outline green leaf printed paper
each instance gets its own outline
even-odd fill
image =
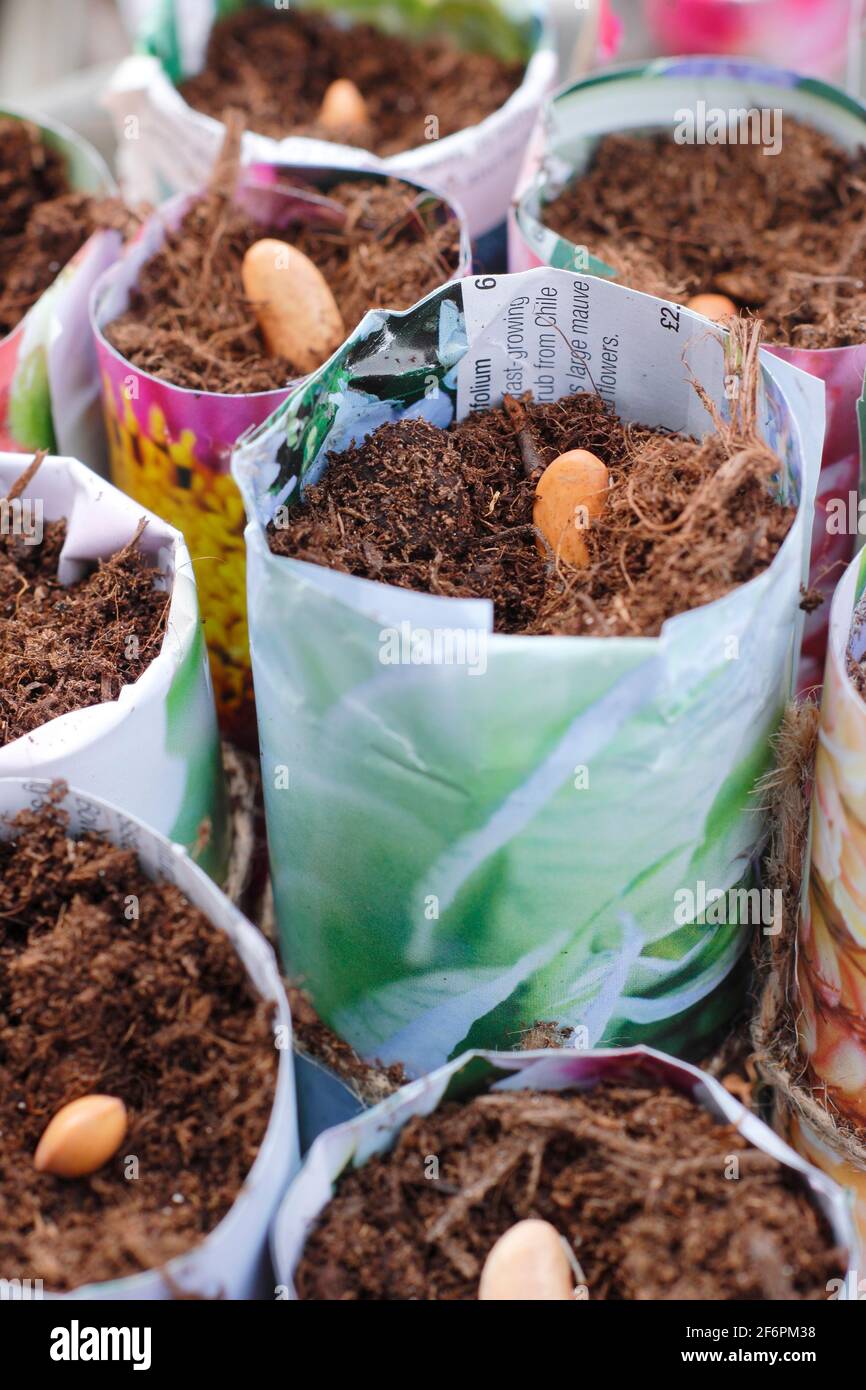
[[[512,1047],[537,1020],[578,1028],[588,1045],[642,1041],[690,1052],[733,1012],[741,995],[736,969],[750,938],[744,927],[681,919],[677,892],[752,888],[766,825],[753,786],[771,761],[770,741],[790,689],[802,625],[799,590],[805,571],[823,426],[823,387],[765,355],[759,405],[763,433],[780,456],[779,496],[798,504],[796,519],[770,569],[721,600],[668,621],[658,639],[529,637],[494,634],[490,604],[413,593],[270,554],[263,526],[326,468],[327,455],[389,420],[419,415],[439,425],[499,402],[505,390],[551,400],[597,385],[624,419],[700,435],[710,421],[689,380],[689,369],[724,409],[724,350],[706,322],[683,310],[673,332],[661,302],[605,281],[542,268],[513,276],[473,278],[439,291],[405,314],[370,313],[347,344],[235,451],[233,468],[247,505],[248,600],[271,861],[283,955],[289,971],[304,978],[323,1017],[363,1053],[420,1073],[471,1047]],[[385,661],[382,653],[402,632],[464,635],[466,661]]]

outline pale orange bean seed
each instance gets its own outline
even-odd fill
[[[55,1114],[42,1135],[34,1156],[34,1165],[37,1171],[72,1178],[88,1175],[98,1170],[112,1157],[124,1139],[128,1125],[127,1111],[122,1099],[107,1095],[94,1094],[81,1097],[65,1105]]]
[[[690,298],[687,302],[686,307],[716,322],[720,321],[737,314],[737,307],[731,299],[723,294],[713,293],[700,293]]]
[[[242,278],[245,294],[252,304],[269,354],[287,359],[299,373],[309,373],[326,361],[347,336],[340,311],[325,278],[310,259],[290,244],[276,239],[267,238],[254,243],[247,251],[242,262]]]
[[[528,1219],[519,1222],[503,1234],[489,1252],[482,1271],[478,1295],[479,1301],[555,1301],[572,1300],[574,1293],[574,1277],[569,1260],[558,1232],[550,1223],[539,1219]]]
[[[345,130],[361,126],[367,123],[369,114],[365,100],[357,86],[349,79],[341,78],[332,82],[326,90],[318,115],[318,123],[329,130]]]
[[[576,568],[586,566],[589,558],[584,534],[593,520],[602,514],[608,491],[608,468],[598,457],[587,450],[575,449],[558,456],[546,467],[537,484],[533,512],[533,521],[561,561]]]

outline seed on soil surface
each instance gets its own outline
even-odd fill
[[[93,1094],[81,1097],[62,1107],[52,1118],[39,1141],[34,1158],[34,1166],[38,1172],[47,1172],[61,1177],[74,1178],[94,1173],[105,1164],[118,1149],[127,1131],[128,1121],[126,1108],[122,1100],[114,1096]]]
[[[540,1219],[526,1219],[515,1224],[496,1241],[485,1262],[481,1275],[478,1297],[480,1301],[572,1301],[574,1293],[574,1276],[560,1236],[553,1224]]]
[[[361,127],[368,123],[369,113],[365,100],[356,85],[349,79],[341,78],[332,82],[325,92],[318,115],[318,122],[328,130],[335,131],[346,130]]]
[[[591,521],[603,512],[608,490],[608,468],[595,454],[583,449],[574,449],[561,454],[547,466],[537,484],[532,519],[559,559],[579,569],[588,563],[589,557],[583,534]]]
[[[272,238],[266,238],[251,245],[243,257],[242,277],[245,293],[252,303],[269,355],[287,359],[301,374],[311,372],[327,360],[346,337],[345,326],[334,296],[321,272],[307,256],[289,244]]]
[[[693,296],[687,300],[686,307],[697,313],[717,322],[737,314],[737,308],[733,301],[726,295],[715,293],[701,293]]]

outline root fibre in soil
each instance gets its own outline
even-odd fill
[[[301,1298],[309,1300],[474,1300],[486,1256],[500,1235],[518,1220],[533,1217],[548,1220],[572,1244],[592,1300],[825,1300],[827,1281],[845,1271],[844,1253],[833,1246],[831,1232],[800,1186],[776,1160],[752,1147],[734,1127],[721,1124],[684,1095],[669,1089],[607,1084],[588,1093],[491,1092],[465,1104],[447,1103],[428,1117],[415,1117],[404,1127],[392,1151],[342,1175],[332,1200],[310,1235],[294,1280]],[[438,1157],[438,1179],[428,1178],[430,1154]],[[739,1179],[729,1180],[732,1155],[739,1166]]]
[[[682,302],[698,292],[718,292],[764,320],[766,340],[811,350],[866,342],[866,148],[850,154],[823,134],[786,116],[783,121],[781,150],[768,156],[760,144],[678,145],[666,134],[611,134],[601,139],[588,172],[575,180],[542,211],[545,224],[619,270],[618,280],[645,292]]]
[[[759,328],[742,323],[735,332],[744,365],[742,386],[732,422],[716,421],[716,430],[701,442],[622,423],[598,397],[582,393],[549,405],[520,402],[473,415],[444,431],[420,419],[382,425],[362,443],[330,457],[322,480],[268,537],[272,551],[401,587],[443,595],[486,597],[494,602],[494,630],[511,633],[611,636],[656,635],[667,618],[716,599],[763,571],[772,561],[790,527],[795,510],[777,504],[770,489],[780,462],[756,433],[754,411]],[[580,570],[564,565],[549,547],[541,551],[533,521],[534,481],[526,472],[526,453],[545,467],[556,455],[574,448],[588,449],[608,466],[611,484],[604,511],[585,535],[591,563]]]
[[[228,1212],[254,1161],[268,1123],[275,1087],[276,1057],[267,1004],[255,994],[231,942],[171,884],[152,882],[142,872],[134,853],[108,845],[95,835],[70,839],[65,812],[52,805],[22,813],[13,821],[15,838],[0,844],[0,1256],[0,1268],[62,1290],[159,1266],[198,1243]],[[130,1114],[129,1130],[118,1154],[92,1176],[70,1180],[34,1171],[32,1155],[49,1120],[67,1101],[94,1092],[122,1098]],[[138,917],[128,919],[129,894],[138,899]],[[137,1179],[129,1179],[129,1155],[137,1159]]]
[[[62,586],[57,577],[57,566],[66,531],[65,521],[45,522],[42,541],[31,545],[22,536],[0,535],[0,748],[63,714],[117,698],[122,687],[137,680],[159,652],[171,595],[155,587],[156,572],[149,566],[139,546],[140,530],[127,546],[75,584]]]
[[[244,254],[254,242],[269,236],[292,243],[318,266],[332,290],[349,333],[370,308],[405,309],[454,275],[459,265],[460,231],[455,219],[430,227],[420,215],[416,191],[400,181],[349,180],[332,187],[327,195],[347,209],[343,227],[266,229],[232,201],[238,174],[241,125],[233,123],[208,192],[185,215],[179,227],[167,235],[163,248],[144,265],[128,311],[108,326],[105,336],[131,364],[161,379],[189,389],[232,394],[274,390],[299,374],[291,361],[268,356],[252,304],[245,297],[240,273]]]
[[[462,51],[447,39],[435,37],[412,42],[363,24],[344,29],[320,15],[297,12],[275,14],[264,9],[251,9],[217,23],[212,30],[203,71],[180,85],[181,94],[190,105],[220,120],[229,107],[244,113],[252,131],[278,138],[293,134],[363,146],[384,157],[423,145],[430,139],[428,123],[431,114],[438,120],[438,139],[480,122],[505,103],[523,79],[522,64],[507,64],[488,54]],[[323,128],[316,120],[327,86],[340,78],[352,80],[366,101],[369,119],[365,126],[336,131]]]

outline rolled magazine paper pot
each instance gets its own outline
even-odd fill
[[[829,641],[819,727],[810,821],[807,872],[804,879],[798,935],[797,974],[800,1007],[798,1017],[801,1053],[833,1107],[862,1129],[866,1126],[866,893],[861,869],[866,843],[866,706],[847,669],[849,646],[855,659],[863,656],[866,645],[863,598],[866,591],[866,550],[849,565],[835,592],[831,609]]]
[[[544,226],[544,208],[572,178],[586,171],[599,139],[609,133],[663,131],[672,135],[683,110],[766,111],[776,122],[775,111],[810,124],[851,152],[866,142],[866,107],[843,91],[821,81],[750,60],[721,57],[659,58],[643,65],[626,66],[565,86],[547,102],[533,134],[509,220],[509,270],[520,271],[542,264],[568,268],[579,267],[595,275],[612,276],[617,270],[593,255],[592,237],[580,245]],[[858,529],[840,521],[834,510],[840,499],[847,510],[859,495],[863,466],[857,406],[863,392],[866,342],[857,345],[811,350],[767,343],[767,351],[823,381],[826,386],[826,434],[817,495],[809,581],[826,599],[807,619],[798,688],[805,691],[820,684],[826,647],[829,601],[842,567],[853,554]]]
[[[866,1291],[866,1194],[866,1153],[861,1162],[855,1162],[840,1144],[834,1142],[825,1125],[821,1132],[810,1124],[806,1117],[785,1103],[784,1098],[777,1092],[774,1098],[773,1124],[777,1131],[798,1154],[845,1190],[851,1205],[852,1219],[857,1240],[856,1257],[852,1261],[856,1277],[849,1276],[851,1291],[848,1296],[862,1300]]]
[[[711,425],[682,359],[715,401],[723,402],[723,350],[705,322],[683,309],[677,333],[665,330],[659,301],[601,280],[541,269],[518,276],[470,278],[439,291],[405,314],[370,313],[342,349],[234,452],[233,470],[247,504],[248,609],[276,914],[286,968],[306,983],[320,1016],[364,1056],[421,1074],[469,1046],[512,1045],[537,1021],[584,1029],[587,1044],[658,1041],[674,1052],[695,1050],[743,1001],[736,969],[753,928],[674,920],[677,891],[751,889],[767,825],[753,786],[772,761],[771,739],[790,691],[801,631],[800,586],[804,579],[821,436],[823,387],[766,354],[761,358],[760,427],[781,460],[779,489],[798,506],[790,531],[767,571],[713,603],[668,620],[656,638],[524,636],[495,633],[490,602],[414,593],[271,553],[267,522],[326,468],[326,457],[389,420],[422,416],[443,428],[475,407],[530,388],[551,401],[567,394],[580,365],[570,348],[573,313],[578,313],[597,361],[607,340],[615,382],[608,397],[624,419],[700,435]],[[393,645],[413,633],[464,637],[466,661],[392,662]],[[539,301],[564,331],[536,327],[532,305]]]
[[[405,1123],[414,1115],[429,1115],[448,1100],[465,1100],[482,1092],[515,1090],[556,1091],[579,1089],[583,1095],[600,1083],[670,1086],[691,1096],[695,1103],[723,1122],[732,1123],[751,1144],[785,1164],[829,1222],[834,1241],[854,1263],[856,1242],[849,1205],[842,1190],[822,1173],[811,1167],[706,1072],[644,1046],[623,1050],[582,1052],[571,1049],[548,1049],[526,1053],[467,1052],[444,1067],[408,1085],[366,1113],[322,1134],[315,1142],[281,1204],[273,1226],[272,1253],[278,1286],[286,1298],[297,1298],[292,1280],[309,1232],[329,1202],[342,1174],[391,1148]],[[850,1297],[851,1271],[834,1292],[837,1298]]]
[[[165,633],[147,669],[134,683],[123,685],[117,698],[65,713],[0,747],[0,777],[62,778],[86,793],[118,804],[165,836],[182,844],[212,876],[221,882],[227,866],[229,833],[225,790],[212,692],[193,572],[186,544],[180,533],[100,478],[75,458],[46,457],[20,498],[18,516],[35,537],[43,523],[64,518],[67,530],[58,565],[59,582],[69,584],[83,577],[96,562],[108,559],[130,542],[143,516],[148,520],[139,543],[142,553],[154,567],[155,582],[172,590]],[[0,497],[4,498],[31,460],[29,455],[0,454]],[[11,505],[4,524],[15,524]]]
[[[215,931],[227,933],[258,994],[274,1003],[273,1021],[278,1057],[274,1101],[269,1123],[254,1163],[229,1212],[201,1242],[162,1267],[116,1280],[80,1286],[61,1296],[45,1291],[44,1297],[77,1300],[162,1300],[180,1296],[239,1299],[274,1297],[267,1247],[269,1224],[299,1160],[289,1007],[271,947],[179,846],[173,844],[124,809],[72,787],[60,804],[70,817],[70,835],[93,832],[136,853],[146,875],[171,881],[211,922]],[[42,804],[52,784],[40,779],[0,778],[0,839],[15,834],[5,819]]]
[[[446,23],[458,41],[464,27],[477,39],[480,31],[494,52],[496,34],[503,28],[509,43],[527,54],[527,66],[523,81],[504,106],[479,124],[382,161],[368,151],[303,137],[275,140],[251,131],[243,138],[246,158],[316,165],[336,162],[411,178],[437,187],[464,207],[477,264],[504,265],[506,214],[527,139],[542,101],[556,82],[557,60],[541,0],[508,0],[498,11],[491,6],[489,21],[479,31],[476,0],[458,0],[447,5]],[[217,11],[211,0],[167,0],[147,19],[138,39],[139,53],[119,66],[106,97],[119,135],[122,180],[134,197],[160,201],[171,193],[193,190],[203,184],[223,138],[223,124],[187,105],[174,84],[202,69],[206,45]],[[441,0],[418,7],[414,0],[393,0],[387,7],[387,23],[410,36],[438,23]],[[359,23],[382,23],[382,6],[362,0],[351,0],[338,9]],[[243,0],[219,6],[220,17],[246,7]],[[139,136],[133,143],[122,138],[131,118]]]
[[[97,471],[105,471],[104,444],[100,418],[98,369],[87,329],[87,306],[90,289],[102,271],[118,257],[122,238],[118,231],[102,230],[92,235],[11,331],[0,338],[0,449],[19,450],[46,448],[88,458]],[[116,185],[106,165],[94,149],[72,130],[31,113],[0,106],[0,117],[33,121],[46,145],[62,154],[70,187],[79,192],[102,196],[116,193]]]
[[[866,899],[862,870],[866,816],[866,706],[848,671],[848,652],[857,661],[865,652],[864,597],[866,590],[866,551],[862,551],[847,567],[833,597],[812,796],[808,850],[797,937],[795,995],[792,1002],[800,1055],[798,1085],[790,1096],[780,1091],[776,1105],[777,1125],[796,1149],[851,1190],[863,1253],[866,1257],[866,982]],[[813,1102],[806,1114],[795,1102],[802,1087]]]
[[[231,449],[240,435],[269,417],[303,378],[285,383],[274,370],[274,390],[236,394],[187,389],[144,371],[122,356],[103,332],[129,305],[143,265],[161,249],[168,229],[175,229],[198,194],[175,197],[151,218],[123,259],[95,284],[90,305],[90,330],[98,361],[112,480],[118,487],[181,529],[193,553],[221,728],[227,738],[253,751],[257,745],[247,637],[242,503],[229,472]],[[285,211],[279,186],[300,184],[323,193],[345,179],[358,178],[356,169],[332,162],[318,167],[267,163],[250,166],[237,195],[252,217],[266,225]],[[433,205],[428,216],[460,222],[460,251],[455,276],[466,274],[472,268],[468,234],[458,207],[418,183],[419,196],[428,195]],[[363,177],[378,180],[385,176],[372,171]]]

